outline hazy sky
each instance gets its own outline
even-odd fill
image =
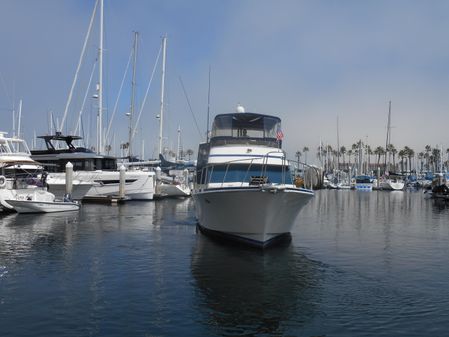
[[[206,0],[202,1],[140,0],[105,0],[105,124],[111,115],[132,45],[133,31],[140,32],[137,72],[137,103],[141,103],[164,33],[168,36],[166,91],[165,145],[176,146],[176,127],[181,126],[184,149],[196,149],[206,131],[206,120],[209,64],[211,68],[211,114],[233,112],[238,102],[244,105],[247,111],[278,115],[283,119],[284,146],[292,158],[296,150],[308,146],[314,154],[320,141],[336,146],[337,115],[340,122],[340,144],[348,147],[359,139],[366,140],[372,146],[385,145],[388,100],[392,100],[392,141],[398,149],[407,145],[419,152],[427,144],[449,146],[449,1],[324,1]],[[0,5],[0,130],[12,132],[12,106],[23,99],[23,131],[29,143],[35,130],[38,135],[48,133],[49,112],[53,111],[55,119],[61,120],[95,0],[1,0]],[[160,68],[159,64],[140,123],[135,147],[140,155],[141,141],[145,140],[146,158],[154,156],[157,147],[160,86]],[[98,47],[98,19],[95,26],[69,112],[67,132],[73,129],[85,92]],[[128,119],[125,114],[129,108],[131,80],[128,75],[113,126],[116,145],[127,140]],[[94,146],[96,103],[92,87],[83,115],[84,134]],[[181,77],[200,129],[197,128],[180,83]]]

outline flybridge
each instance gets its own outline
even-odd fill
[[[47,149],[47,150],[52,151],[56,151],[56,150],[52,142],[53,141],[61,141],[65,142],[69,150],[72,151],[79,150],[79,148],[77,148],[71,143],[75,140],[79,140],[83,138],[82,137],[73,135],[63,135],[59,132],[55,132],[57,133],[54,135],[50,135],[38,136],[37,138],[43,139],[45,142]],[[91,151],[86,149],[85,149],[87,151]]]
[[[224,143],[228,144],[237,143],[248,142],[252,144],[268,145],[269,146],[278,147],[280,141],[277,137],[277,133],[281,128],[281,119],[277,117],[254,113],[231,113],[217,115],[214,120],[211,133],[211,142],[217,145],[220,143]]]

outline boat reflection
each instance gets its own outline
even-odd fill
[[[264,252],[241,247],[232,247],[212,240],[202,235],[198,235],[197,244],[192,254],[191,270],[196,286],[196,305],[201,313],[202,323],[212,330],[210,334],[225,335],[250,335],[269,334],[282,335],[286,333],[283,323],[288,321],[290,326],[295,320],[298,329],[314,317],[316,305],[320,297],[320,274],[324,271],[318,263],[310,260],[290,246],[278,247]]]
[[[41,248],[47,247],[47,248],[70,245],[73,237],[72,226],[69,224],[76,224],[79,220],[79,214],[71,212],[69,213],[26,214],[14,214],[4,215],[0,217],[0,261],[6,262],[11,262],[26,256]]]

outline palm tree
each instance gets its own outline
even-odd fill
[[[431,156],[432,149],[430,145],[426,145],[425,148],[426,167],[426,168],[428,171],[430,167],[429,166],[430,154]]]
[[[331,169],[331,157],[333,153],[333,149],[331,145],[327,145],[326,150],[327,157],[326,155],[327,161],[327,166],[328,170]]]
[[[433,150],[432,148],[432,152],[431,159],[432,159],[431,163],[433,164],[433,168],[434,172],[436,172],[440,169],[437,166],[439,162],[441,159],[441,153],[440,149],[436,148],[434,148]]]
[[[370,158],[372,154],[373,156],[373,150],[372,152],[371,146],[367,145],[367,148],[366,148],[368,156],[367,164],[368,168],[367,166],[367,171],[370,171]]]
[[[379,146],[375,148],[374,153],[374,154],[378,156],[377,161],[377,165],[379,168],[380,162],[381,157],[385,154],[385,151],[383,147]]]
[[[340,153],[343,157],[343,167],[344,169],[345,161],[345,155],[347,151],[346,152],[346,148],[345,146],[341,146],[340,149]]]
[[[347,151],[347,153],[349,160],[348,158],[349,164],[350,167],[351,165],[351,157],[353,154],[353,153],[352,149],[351,149]]]
[[[447,169],[449,161],[449,147],[448,149],[447,147],[446,152],[448,158],[446,162],[446,169]]]
[[[415,154],[414,150],[410,148],[407,147],[408,151],[407,154],[409,162],[409,171],[411,175],[412,169],[412,158],[414,158]]]
[[[334,164],[336,160],[338,164],[339,162],[338,158],[337,160],[335,159],[339,157],[339,151],[335,150],[333,150],[332,153],[334,160]],[[336,167],[337,170],[339,170],[339,167]],[[334,166],[335,168],[335,163]]]
[[[194,152],[194,151],[190,149],[189,149],[187,150],[186,151],[186,155],[188,156],[188,160],[190,160],[192,154],[193,156]]]
[[[353,143],[351,147],[354,157],[354,166],[358,167],[358,162],[359,148],[358,143],[354,143],[354,145]]]
[[[392,145],[391,149],[390,150],[391,153],[393,158],[393,167],[396,172],[396,164],[395,162],[396,156],[398,152],[398,150]]]
[[[403,166],[403,161],[405,156],[406,158],[406,153],[404,149],[400,150],[398,153],[399,158],[400,156],[401,162],[401,173],[405,172],[404,171]]]
[[[309,152],[309,148],[308,147],[304,147],[303,150],[303,151],[305,158],[305,164],[307,164],[307,152]]]
[[[423,162],[424,156],[425,158],[424,152],[419,152],[418,157],[418,158],[420,161],[420,171],[422,174],[423,168]]]
[[[297,159],[297,168],[299,172],[300,158],[302,154],[299,150],[297,151],[296,151],[295,155]]]

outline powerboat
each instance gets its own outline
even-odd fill
[[[29,149],[25,141],[17,137],[6,137],[7,132],[0,132],[0,209],[3,211],[14,211],[14,207],[6,201],[13,199],[53,201],[55,196],[46,190],[45,181],[37,177],[42,171],[42,167],[38,163],[31,159]]]
[[[315,194],[312,190],[296,186],[292,180],[291,170],[285,153],[281,148],[282,141],[281,120],[277,117],[254,113],[248,113],[240,106],[236,113],[221,114],[216,116],[213,123],[210,141],[199,146],[195,184],[192,194],[199,228],[203,233],[235,240],[263,248],[290,236],[290,232],[300,211]]]
[[[355,189],[359,191],[372,191],[373,187],[373,181],[371,177],[367,175],[360,175],[355,177]]]
[[[71,211],[78,211],[80,208],[80,204],[76,202],[68,200],[60,201],[45,201],[22,199],[24,200],[14,199],[5,201],[12,206],[16,212],[21,213],[49,213]]]
[[[117,169],[117,161],[116,157],[97,154],[89,149],[82,147],[77,147],[72,143],[83,138],[76,136],[66,136],[59,133],[37,137],[44,140],[46,145],[47,150],[31,150],[32,158],[41,163],[46,167],[48,174],[46,181],[50,191],[57,191],[60,195],[62,187],[65,183],[65,165],[70,161],[73,165],[73,181],[83,186],[87,189],[87,184],[92,184],[83,198],[104,198],[119,195],[120,173]],[[135,170],[127,170],[125,173],[125,194],[127,198],[135,200],[152,200],[155,192],[155,173],[151,171]],[[65,143],[64,147],[56,146],[52,142]]]

